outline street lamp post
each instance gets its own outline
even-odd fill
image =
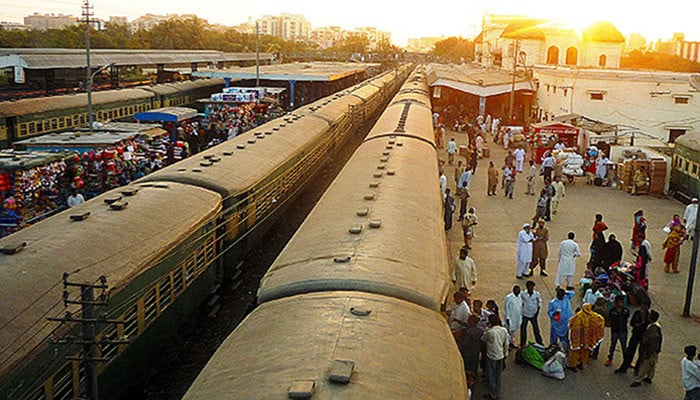
[[[89,132],[92,133],[93,129],[94,119],[92,101],[92,89],[94,78],[97,74],[113,66],[115,63],[112,62],[102,66],[93,73],[89,75],[87,88],[88,115]],[[89,74],[90,68],[89,63],[87,69]]]

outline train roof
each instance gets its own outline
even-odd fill
[[[189,81],[176,82],[144,87],[144,90],[151,91],[159,95],[164,95],[173,94],[185,91],[193,90],[201,88],[206,88],[218,86],[224,87],[224,79],[220,78],[213,78],[209,79],[200,79]]]
[[[213,218],[221,208],[220,196],[208,190],[169,182],[166,186],[141,188],[136,195],[123,198],[129,204],[123,211],[114,211],[104,201],[132,187],[116,189],[24,229],[0,240],[0,249],[16,248],[25,242],[26,248],[13,255],[0,253],[0,355],[0,377],[36,347],[44,342],[59,323],[46,322],[45,317],[55,317],[62,313],[62,274],[71,271],[70,281],[96,282],[101,275],[107,276],[107,284],[115,293],[156,261],[172,250],[195,229]],[[91,213],[84,221],[73,221],[68,216]]]
[[[291,384],[302,381],[315,383],[313,399],[468,399],[463,362],[445,320],[440,314],[397,299],[361,292],[330,292],[296,296],[263,304],[253,311],[222,344],[188,390],[183,399],[287,399]],[[330,383],[330,376],[348,376],[341,373],[336,375],[333,366],[338,359],[340,364],[355,363],[348,384]]]
[[[35,114],[60,110],[76,108],[83,108],[87,107],[87,93],[85,93],[33,98],[0,102],[0,115],[7,117]],[[94,105],[123,101],[131,101],[141,99],[147,99],[153,97],[154,93],[141,89],[134,88],[132,89],[125,89],[102,91],[97,91],[92,93],[92,101]]]
[[[53,162],[65,160],[74,156],[74,152],[67,151],[55,152],[30,152],[7,150],[0,150],[0,171],[6,172],[31,168],[46,165]]]
[[[259,302],[312,291],[357,290],[397,297],[438,311],[447,298],[450,284],[441,197],[438,182],[437,153],[430,144],[411,138],[387,138],[364,142],[346,165],[262,279],[258,293]],[[350,233],[350,229],[361,228],[360,234]],[[377,228],[371,228],[377,223],[381,225]]]
[[[138,182],[174,181],[199,186],[215,191],[227,199],[231,196],[245,191],[269,177],[278,168],[300,152],[302,148],[315,142],[320,134],[328,127],[328,121],[299,114],[276,119],[205,151],[180,161],[176,164],[147,175]]]
[[[693,150],[700,151],[700,132],[689,131],[674,140],[676,144]]]
[[[430,108],[423,103],[408,99],[397,102],[393,102],[388,106],[368,134],[365,140],[371,140],[379,137],[395,135],[408,136],[420,139],[435,146],[435,139],[432,124],[432,112]]]

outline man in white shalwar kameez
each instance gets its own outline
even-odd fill
[[[511,346],[515,348],[515,338],[522,322],[522,299],[520,295],[521,290],[519,286],[515,285],[511,293],[506,296],[504,302],[504,307],[505,325],[509,333]]]
[[[514,152],[513,155],[515,156],[516,166],[516,170],[518,173],[522,173],[523,171],[525,155],[525,151],[522,147],[518,147]]]
[[[687,233],[692,240],[694,236],[696,224],[696,220],[698,207],[698,198],[693,198],[690,203],[686,208],[683,217]]]
[[[527,275],[529,270],[529,266],[532,260],[533,242],[535,238],[530,229],[530,223],[525,223],[522,230],[518,233],[517,250],[516,256],[517,268],[516,279],[522,279],[523,275]]]
[[[575,258],[581,256],[580,246],[574,241],[575,235],[573,232],[568,232],[568,239],[562,241],[560,245],[558,259],[559,261],[557,274],[555,284],[558,287],[562,285],[565,280],[567,281],[567,288],[572,287],[576,264]]]

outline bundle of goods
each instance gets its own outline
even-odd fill
[[[583,176],[584,172],[583,170],[584,160],[582,156],[577,153],[573,152],[560,151],[557,155],[558,160],[564,165],[562,170],[563,174],[571,176]]]
[[[567,367],[567,358],[565,354],[561,352],[558,346],[552,345],[548,347],[535,343],[531,343],[526,346],[517,350],[515,362],[522,365],[529,365],[541,371],[546,376],[561,380],[565,377],[564,369]]]

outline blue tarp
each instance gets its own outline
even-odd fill
[[[165,108],[161,108],[135,114],[134,118],[139,121],[175,122],[181,122],[196,117],[198,113],[196,109],[181,107],[167,107]]]

